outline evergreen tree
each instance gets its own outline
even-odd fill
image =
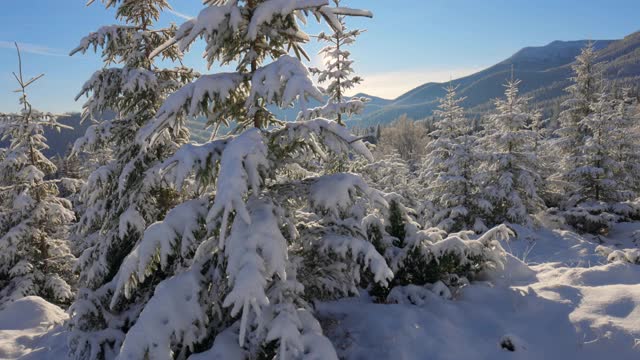
[[[614,121],[611,125],[612,149],[614,159],[622,165],[618,170],[617,175],[622,188],[630,192],[627,196],[632,197],[640,195],[640,143],[638,139],[640,136],[640,114],[637,97],[632,96],[631,88],[625,87],[621,89],[620,97],[615,100],[615,110]]]
[[[579,183],[581,169],[585,166],[582,154],[588,137],[591,136],[590,129],[585,126],[583,120],[592,114],[594,106],[602,89],[602,81],[599,66],[596,62],[597,54],[591,42],[581,52],[576,58],[576,62],[572,67],[574,75],[571,79],[573,84],[566,89],[571,97],[562,104],[563,109],[559,117],[560,127],[556,132],[559,138],[556,143],[559,151],[560,163],[558,170],[552,179],[557,185],[557,191],[563,193],[565,200],[564,207],[571,207],[586,199],[583,189]]]
[[[580,150],[579,162],[583,165],[576,169],[574,182],[578,187],[581,201],[616,202],[624,200],[629,196],[624,195],[623,183],[619,182],[616,175],[623,171],[623,163],[616,158],[614,151],[616,147],[614,143],[614,128],[619,128],[620,123],[616,117],[615,104],[606,89],[600,93],[596,102],[591,105],[591,114],[583,119],[580,124],[589,134]]]
[[[467,284],[477,275],[485,270],[503,266],[506,253],[498,241],[514,236],[504,224],[494,228],[473,240],[473,231],[465,231],[449,234],[440,228],[429,228],[422,230],[411,216],[414,211],[401,203],[405,200],[392,193],[384,196],[390,204],[388,210],[376,216],[367,216],[367,229],[371,241],[380,252],[384,254],[395,275],[388,287],[383,287],[372,283],[368,288],[374,299],[381,302],[423,304],[435,295],[449,298],[461,287]]]
[[[576,74],[573,78],[574,84],[568,88],[571,98],[564,103],[565,110],[560,114],[561,128],[556,132],[559,136],[558,145],[562,159],[560,170],[551,178],[559,184],[558,189],[564,191],[566,200],[561,205],[566,222],[581,231],[596,233],[606,231],[613,222],[639,217],[640,211],[633,203],[620,204],[626,200],[632,200],[636,195],[632,179],[637,173],[637,141],[633,140],[634,129],[632,115],[625,109],[630,109],[623,103],[632,101],[628,98],[617,102],[604,84],[599,64],[595,63],[597,57],[592,45],[582,50],[573,68]]]
[[[337,31],[343,29],[338,15],[371,15],[367,12],[328,7],[327,0],[262,1],[258,0],[236,1],[208,0],[198,16],[182,25],[171,40],[149,54],[152,58],[174,45],[185,51],[199,36],[207,43],[205,55],[208,65],[236,65],[235,71],[203,75],[171,94],[157,111],[153,121],[141,127],[134,141],[142,153],[161,145],[165,136],[181,132],[184,117],[207,116],[211,125],[237,123],[235,134],[200,144],[183,144],[172,156],[147,171],[141,188],[166,185],[191,197],[171,209],[159,223],[141,222],[139,214],[128,212],[120,218],[120,230],[143,229],[140,239],[118,248],[125,256],[111,281],[92,291],[82,292],[73,307],[71,346],[75,358],[164,359],[184,359],[198,352],[200,357],[225,358],[308,358],[337,359],[336,353],[312,313],[313,300],[333,298],[356,292],[360,273],[367,269],[378,283],[385,284],[393,276],[385,261],[368,240],[362,224],[365,215],[387,203],[357,175],[345,173],[320,176],[304,166],[348,151],[373,159],[365,145],[336,122],[320,119],[285,124],[270,111],[271,106],[286,107],[310,97],[322,100],[322,93],[314,86],[299,56],[304,56],[303,44],[307,37],[297,23],[310,14],[327,21]],[[291,167],[309,174],[303,181],[289,177]],[[298,56],[289,56],[288,49]]]
[[[102,27],[82,39],[79,45],[71,54],[92,50],[101,52],[106,66],[98,71],[84,84],[78,98],[86,94],[88,98],[83,107],[83,118],[95,121],[74,145],[73,156],[82,156],[100,165],[89,176],[79,195],[78,210],[81,214],[71,237],[80,253],[78,267],[82,289],[71,309],[72,320],[69,325],[73,331],[70,341],[70,350],[74,357],[88,359],[108,358],[112,347],[120,343],[121,338],[114,323],[119,322],[121,327],[127,327],[139,312],[135,307],[123,307],[112,312],[105,307],[113,290],[113,280],[125,258],[141,239],[145,226],[161,219],[175,202],[176,193],[160,184],[146,186],[143,182],[145,171],[172,154],[190,136],[185,128],[177,126],[171,131],[162,132],[153,147],[142,147],[134,141],[137,132],[154,117],[164,98],[194,76],[194,72],[183,67],[169,69],[160,67],[150,59],[151,52],[175,36],[176,27],[155,28],[154,23],[168,4],[165,0],[102,0],[105,7],[114,9],[119,24]],[[182,55],[176,46],[169,46],[162,54],[167,61],[179,61]],[[110,118],[111,111],[116,113],[114,119],[98,121],[93,117]],[[88,302],[94,305],[93,309],[85,307]],[[97,309],[105,309],[103,313],[96,313]]]
[[[490,203],[479,196],[477,178],[476,180],[478,156],[476,149],[477,137],[471,133],[471,124],[464,114],[464,109],[459,105],[465,98],[457,98],[456,87],[450,85],[446,89],[447,93],[445,97],[441,99],[439,109],[435,114],[438,120],[435,125],[436,129],[429,136],[434,139],[427,146],[427,153],[422,168],[421,181],[424,187],[425,199],[434,205],[433,214],[428,213],[427,222],[448,231],[459,231],[465,229],[486,230],[484,217],[491,208]]]
[[[483,177],[482,190],[485,198],[492,203],[491,223],[496,224],[508,222],[526,225],[531,225],[532,221],[530,215],[543,209],[544,203],[537,193],[541,183],[541,178],[537,170],[535,151],[537,133],[530,128],[539,121],[541,115],[528,109],[528,98],[518,95],[520,80],[512,79],[505,84],[505,98],[495,100],[496,112],[489,116],[487,125],[480,143],[484,147],[483,161],[479,171]]]
[[[40,296],[51,302],[62,305],[69,303],[73,296],[72,286],[74,282],[73,269],[74,259],[65,240],[67,227],[74,218],[70,203],[59,197],[56,181],[48,178],[57,171],[55,165],[41,153],[47,147],[43,129],[48,126],[57,129],[65,127],[57,121],[57,117],[49,113],[43,113],[33,108],[27,96],[27,88],[44,75],[40,75],[29,80],[23,79],[21,54],[18,48],[19,72],[14,75],[19,84],[21,112],[13,114],[0,114],[0,133],[2,140],[8,140],[9,144],[0,163],[0,190],[2,194],[0,206],[0,306],[25,296]]]
[[[345,16],[337,16],[342,27],[329,34],[322,32],[317,36],[318,40],[330,44],[319,51],[325,62],[325,69],[313,68],[309,70],[317,76],[320,83],[329,83],[323,92],[330,98],[324,106],[301,112],[299,118],[308,119],[321,117],[336,120],[340,125],[344,125],[344,117],[362,113],[368,99],[361,97],[346,98],[346,92],[364,80],[358,76],[354,76],[353,62],[350,58],[351,54],[345,47],[352,45],[363,31],[358,29],[348,30],[345,25]],[[336,7],[340,8],[340,0],[332,0]]]

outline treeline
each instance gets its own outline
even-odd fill
[[[519,80],[511,79],[505,85],[505,97],[494,101],[494,109],[482,117],[470,117],[459,104],[463,99],[457,97],[455,88],[449,87],[434,117],[414,122],[404,117],[381,129],[376,151],[385,161],[398,162],[409,169],[406,182],[418,200],[414,205],[421,208],[425,215],[425,222],[449,230],[472,229],[480,231],[490,226],[505,222],[530,226],[550,218],[584,232],[606,233],[613,223],[640,218],[640,205],[637,199],[640,193],[640,144],[637,140],[640,133],[640,111],[636,90],[627,84],[604,81],[593,47],[589,46],[577,57],[571,86],[567,88],[565,98],[556,111],[548,117],[529,105],[529,98],[518,95]]]

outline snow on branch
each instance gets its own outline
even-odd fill
[[[312,81],[308,70],[299,59],[288,55],[283,55],[275,61],[267,65],[256,70],[252,78],[250,94],[246,102],[249,112],[250,117],[256,114],[260,107],[258,105],[259,100],[263,99],[267,105],[274,104],[282,108],[290,107],[297,99],[302,109],[306,109],[307,98],[312,97],[319,101],[323,101],[323,95],[315,86]]]
[[[209,321],[200,301],[203,279],[197,267],[167,279],[158,284],[153,295],[142,311],[134,326],[128,331],[116,360],[141,359],[172,359],[171,355],[176,346],[186,347],[193,351],[195,345],[201,342],[207,335],[206,325]]]
[[[228,100],[243,81],[243,75],[236,73],[220,73],[211,75],[203,75],[193,82],[183,87],[168,97],[158,111],[154,120],[150,123],[141,129],[137,136],[137,141],[142,144],[153,144],[164,130],[171,129],[175,131],[181,126],[178,122],[181,116],[187,116],[194,117],[201,114],[213,116],[215,119],[217,113],[224,108],[224,103]]]
[[[362,140],[358,137],[350,133],[348,129],[333,121],[321,118],[311,120],[288,123],[280,130],[275,133],[275,141],[281,143],[290,143],[296,140],[301,140],[309,144],[321,157],[326,158],[326,155],[321,148],[320,143],[334,153],[346,153],[351,150],[370,161],[374,160],[373,156]]]
[[[364,265],[370,269],[374,276],[374,281],[386,287],[389,281],[394,277],[393,273],[387,264],[383,256],[377,251],[372,243],[368,241],[350,236],[334,234],[328,234],[322,238],[318,248],[322,251],[330,251],[339,255],[345,259],[350,253],[354,261],[360,260]]]
[[[233,139],[226,147],[222,155],[218,177],[216,197],[207,217],[207,223],[213,223],[222,213],[220,236],[220,248],[224,248],[225,239],[229,216],[232,211],[236,210],[236,216],[241,218],[247,223],[251,223],[251,218],[246,208],[244,199],[249,190],[253,191],[254,195],[259,193],[260,187],[262,182],[261,171],[270,165],[267,159],[267,148],[260,130],[256,129],[250,129]]]
[[[334,8],[330,8],[333,13],[337,15],[347,16],[351,16],[364,17],[373,18],[373,13],[370,11],[366,10],[349,8],[345,7],[332,7]]]
[[[263,2],[255,8],[254,13],[248,26],[247,35],[248,39],[252,41],[256,40],[260,27],[266,23],[272,22],[275,17],[279,16],[283,17],[293,13],[296,11],[324,7],[328,5],[328,0],[268,0]]]
[[[208,201],[200,199],[196,199],[181,204],[170,211],[163,221],[152,224],[145,230],[141,241],[124,260],[115,279],[116,286],[110,307],[115,307],[123,291],[126,298],[130,298],[138,285],[144,282],[146,278],[154,273],[159,265],[161,269],[165,269],[169,264],[169,257],[179,250],[182,257],[186,256],[195,248],[196,238],[195,234],[203,228],[201,221],[207,213]],[[121,219],[121,223],[127,223],[131,221]]]
[[[302,111],[298,114],[298,119],[328,118],[337,114],[345,114],[349,116],[360,114],[364,111],[367,98],[354,98],[340,103],[330,102],[322,106]]]
[[[307,358],[312,359],[316,359],[337,360],[338,358],[335,350],[329,339],[323,335],[322,328],[320,324],[310,311],[303,308],[298,308],[293,304],[274,304],[274,314],[270,315],[274,317],[270,324],[266,339],[268,341],[278,341],[279,345],[278,358],[293,359]]]
[[[72,56],[79,52],[84,53],[92,47],[96,52],[98,47],[102,47],[111,42],[117,43],[131,30],[135,30],[135,27],[131,26],[116,25],[102,26],[96,31],[91,33],[83,38],[78,46],[71,51],[69,55]]]
[[[228,2],[223,5],[205,7],[196,17],[182,24],[176,33],[175,38],[178,42],[179,47],[181,51],[185,51],[195,39],[202,34],[206,32],[207,53],[215,53],[219,49],[223,42],[220,38],[224,39],[232,35],[233,32],[237,32],[241,27],[246,25],[246,21],[242,16],[240,8],[233,2]],[[150,54],[153,57],[163,50],[159,49]]]
[[[235,316],[242,310],[239,340],[240,346],[244,344],[247,329],[250,309],[260,316],[262,306],[266,306],[270,303],[265,291],[268,282],[276,273],[281,280],[286,280],[287,242],[280,231],[279,218],[283,216],[270,201],[252,196],[247,203],[247,218],[236,216],[225,252],[228,258],[227,273],[233,288],[224,300],[223,306],[227,307],[232,306],[231,315]]]
[[[186,179],[191,173],[202,174],[207,171],[206,177],[215,177],[216,166],[222,157],[223,152],[227,145],[234,138],[230,137],[228,138],[215,140],[202,144],[185,144],[178,149],[174,154],[162,163],[148,171],[145,181],[148,185],[156,183],[163,180],[181,190]]]
[[[362,193],[369,197],[371,201],[385,207],[389,207],[386,201],[378,191],[369,187],[361,177],[355,174],[345,173],[338,173],[336,174],[322,176],[314,180],[310,187],[310,199],[313,207],[333,214],[337,217],[341,212],[346,210],[351,207],[358,192]]]

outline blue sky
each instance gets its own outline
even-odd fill
[[[349,26],[369,29],[352,50],[357,70],[365,79],[365,83],[357,90],[384,97],[392,98],[425,82],[446,80],[474,72],[504,59],[523,47],[543,45],[555,40],[598,39],[616,39],[640,29],[640,0],[372,0],[344,0],[349,6],[371,9],[375,15],[374,19],[354,19],[349,21]],[[102,66],[99,55],[78,55],[71,57],[66,55],[84,35],[100,26],[114,23],[113,11],[106,11],[97,1],[89,7],[85,6],[86,0],[3,0],[0,16],[0,111],[13,111],[18,109],[17,98],[11,91],[16,88],[11,73],[17,65],[13,42],[18,40],[24,51],[25,75],[47,74],[30,93],[33,104],[43,110],[58,112],[79,110],[83,101],[75,102],[74,98],[83,83],[94,71]],[[184,15],[195,16],[201,8],[201,0],[170,0],[175,10]],[[200,57],[200,46],[187,55],[186,63],[202,72],[207,72]],[[162,24],[185,21],[180,16],[168,13],[161,20]],[[325,29],[312,21],[307,29],[312,33]],[[320,46],[310,43],[309,52],[315,54]]]

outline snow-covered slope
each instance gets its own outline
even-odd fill
[[[486,281],[466,286],[452,301],[432,293],[422,306],[404,304],[373,304],[365,297],[318,304],[318,312],[326,332],[336,344],[342,358],[350,360],[368,359],[435,360],[462,359],[581,359],[640,359],[640,265],[618,262],[608,263],[597,246],[601,245],[614,249],[635,248],[640,237],[640,223],[617,224],[608,238],[587,238],[568,231],[540,229],[534,231],[516,227],[518,238],[502,245],[510,254],[505,268],[486,275]],[[37,297],[29,297],[12,304],[0,311],[0,359],[63,359],[66,351],[66,335],[60,325],[66,318],[65,312]]]

